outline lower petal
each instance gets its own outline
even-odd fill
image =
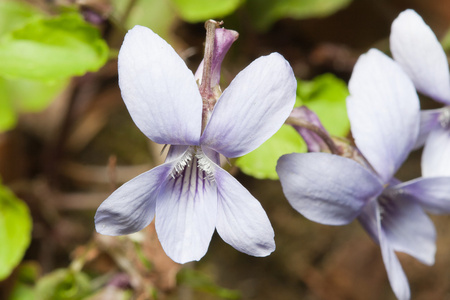
[[[136,177],[124,184],[114,192],[101,204],[96,213],[95,218],[95,226],[98,233],[115,236],[129,234],[139,231],[148,225],[153,219],[155,211],[155,206],[158,190],[161,184],[169,175],[173,167],[171,163],[161,165]]]
[[[267,216],[261,205],[236,179],[223,169],[217,168],[215,173],[218,190],[217,230],[222,239],[239,251],[254,256],[261,257],[266,256],[275,251],[274,232]]]
[[[434,258],[436,250],[435,239],[436,241],[436,232],[433,224],[429,218],[418,204],[410,196],[403,194],[392,194],[390,189],[383,193],[379,198],[379,204],[381,216],[381,225],[386,238],[391,246],[394,250],[406,253],[414,257],[425,264],[430,265],[434,264]]]
[[[163,248],[168,256],[176,262],[183,263],[196,260],[200,260],[206,253],[216,225],[217,203],[217,190],[216,183],[207,176],[197,165],[197,158],[194,156],[192,160],[180,173],[175,174],[162,184],[160,189],[156,206],[156,218],[155,222],[157,234]]]
[[[421,160],[422,170],[422,177],[431,177],[450,176],[450,129],[445,129],[441,127],[432,131],[429,135],[426,141],[422,156],[422,162]]]

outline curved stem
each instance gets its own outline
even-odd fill
[[[285,123],[291,125],[301,127],[309,130],[313,132],[319,136],[325,143],[333,154],[341,155],[343,153],[342,152],[338,146],[336,145],[332,139],[323,129],[308,122],[303,121],[293,117],[288,117]]]

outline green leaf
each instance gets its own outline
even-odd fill
[[[37,299],[33,288],[36,281],[39,276],[40,265],[36,262],[27,261],[21,264],[17,269],[15,279],[16,277],[16,281],[9,296],[8,300],[32,300]]]
[[[25,112],[37,112],[45,109],[58,94],[69,84],[67,79],[50,81],[49,82],[23,79],[5,79],[0,77],[0,132],[6,131],[14,128],[17,122],[17,114]]]
[[[296,19],[301,19],[322,17],[326,17],[347,6],[353,0],[274,0],[248,0],[247,10],[255,27],[260,30],[266,30],[275,22],[280,19],[290,17]]]
[[[7,188],[0,184],[0,269],[0,280],[1,280],[9,276],[13,269],[18,265],[30,243],[31,238],[32,220],[27,206],[23,201],[19,199]]]
[[[37,10],[32,6],[24,2],[20,1],[0,1],[0,36],[1,36],[13,30],[21,27],[34,18],[41,18],[43,15],[43,13]]]
[[[16,125],[17,121],[17,117],[13,103],[10,98],[9,87],[6,81],[0,78],[0,132],[2,132],[11,129]]]
[[[312,81],[304,81],[298,80],[297,95],[297,101],[295,106],[305,105],[317,114],[326,130],[332,135],[341,137],[345,137],[348,135],[350,128],[350,124],[347,113],[346,104],[346,99],[349,94],[346,83],[332,74],[326,74],[315,77]]]
[[[306,144],[296,130],[287,125],[283,125],[280,130],[258,148],[250,153],[239,158],[234,163],[246,174],[259,179],[278,179],[278,175],[276,171],[276,165],[278,160],[282,155],[295,152],[299,153],[307,151]]]
[[[209,19],[216,19],[224,17],[230,14],[236,10],[240,6],[243,1],[241,0],[172,0],[172,2],[182,18],[186,21],[193,23],[198,22],[203,22]]]
[[[185,268],[180,270],[177,275],[177,281],[182,284],[185,284],[189,286],[198,291],[205,292],[214,295],[223,299],[227,299],[234,300],[241,299],[241,295],[239,291],[232,290],[220,287],[212,281],[210,277],[203,273],[199,271]]]
[[[77,272],[67,269],[58,269],[40,279],[36,286],[36,299],[55,300],[74,300],[83,299],[89,295],[92,291],[89,277],[85,274],[81,272]]]
[[[0,42],[0,75],[16,78],[36,79],[49,81],[84,74],[89,71],[97,71],[108,59],[108,47],[100,35],[98,30],[85,22],[78,14],[64,14],[55,18],[49,19],[40,19],[29,22],[25,26],[11,32],[3,37]]]
[[[156,33],[166,40],[170,39],[170,30],[176,15],[172,6],[169,0],[138,0],[129,14],[126,20],[126,24],[124,24],[127,29],[130,29],[137,24],[151,28]],[[123,14],[124,16],[129,1],[117,0],[112,0],[119,19]]]

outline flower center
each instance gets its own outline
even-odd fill
[[[172,179],[182,175],[187,170],[191,170],[191,168],[198,168],[203,178],[211,182],[215,181],[214,176],[214,165],[204,152],[202,151],[201,147],[195,146],[190,146],[183,155],[175,166],[171,173]]]

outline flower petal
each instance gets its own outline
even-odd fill
[[[149,29],[141,26],[135,26],[126,35],[118,56],[119,83],[124,101],[133,120],[142,132],[153,141],[162,144],[189,145],[197,145],[199,140],[201,129],[202,100],[192,73],[170,45]]]
[[[406,253],[416,258],[423,263],[430,265],[434,263],[436,232],[433,224],[429,218],[422,209],[419,204],[414,201],[411,197],[402,193],[396,193],[397,188],[393,187],[386,190],[379,198],[379,204],[381,215],[381,224],[384,233],[390,245],[394,250]]]
[[[257,257],[267,256],[275,250],[274,232],[267,216],[261,205],[236,179],[223,169],[217,168],[215,177],[217,182],[218,189],[217,226],[217,230],[222,239],[239,251]]]
[[[450,104],[450,78],[447,58],[443,49],[432,30],[415,11],[408,9],[400,14],[393,23],[390,38],[390,45],[392,54],[394,58],[402,67],[412,80],[418,91],[438,101],[446,104]]]
[[[435,177],[450,176],[450,130],[439,127],[431,132],[428,137],[426,141],[422,156],[421,162],[422,174],[423,177]]]
[[[313,153],[301,154],[295,153],[282,156],[278,161],[277,170],[283,189],[284,194],[293,208],[310,220],[323,224],[334,225],[341,225],[349,223],[358,215],[369,200],[381,193],[383,189],[382,184],[376,176],[353,160],[326,153]]]
[[[393,249],[385,235],[381,227],[380,213],[378,205],[376,205],[376,211],[375,211],[377,223],[378,234],[382,256],[391,286],[396,296],[400,300],[410,300],[410,290],[408,281],[399,261]]]
[[[418,178],[407,182],[401,183],[389,189],[390,193],[404,195],[420,204],[423,208],[429,212],[437,214],[450,213],[450,177],[427,177],[425,178]]]
[[[414,148],[415,149],[422,147],[426,141],[430,132],[435,129],[439,128],[439,118],[446,108],[439,108],[441,109],[427,110],[422,110],[420,113],[420,126],[419,135],[415,145]]]
[[[220,97],[214,109],[210,120],[201,138],[201,144],[211,148],[227,157],[238,157],[250,152],[258,147],[278,130],[289,115],[295,102],[296,94],[296,81],[292,69],[287,61],[279,53],[273,53],[268,56],[258,58],[245,69],[239,73]]]
[[[99,207],[95,216],[95,225],[97,232],[106,235],[111,235],[115,236],[129,234],[139,231],[148,225],[153,219],[155,211],[155,205],[160,185],[169,175],[173,167],[172,163],[166,163],[150,170],[132,179],[124,184],[111,194]]]
[[[377,50],[373,49],[366,54],[361,56],[355,66],[349,84],[350,95],[347,99],[347,107],[352,131],[357,147],[377,172],[386,184],[408,155],[416,141],[419,129],[419,100],[412,83],[399,66],[391,59]]]
[[[201,259],[205,254],[207,250],[216,225],[217,203],[217,188],[215,182],[208,179],[206,174],[198,167],[197,158],[194,156],[190,162],[180,174],[170,178],[165,182],[161,186],[156,205],[156,217],[155,224],[157,233],[162,246],[168,256],[176,262],[183,263]]]

